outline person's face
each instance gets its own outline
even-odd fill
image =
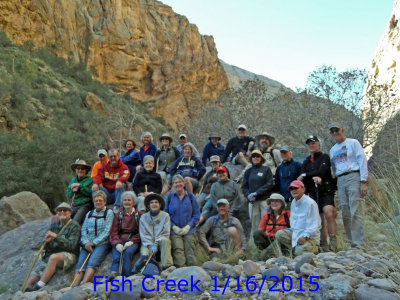
[[[188,147],[185,147],[183,151],[185,159],[186,158],[187,158],[191,157],[192,153],[192,151],[191,147],[187,146]]]
[[[130,141],[129,140],[126,144],[126,148],[128,151],[134,149],[134,146],[132,142]]]
[[[217,145],[219,141],[219,139],[215,137],[212,137],[210,140],[213,145]]]
[[[274,211],[279,211],[282,207],[282,202],[279,200],[273,200],[275,199],[271,200],[271,209]]]
[[[319,151],[320,149],[320,144],[318,142],[310,141],[307,143],[307,147],[310,154],[313,154]]]
[[[239,138],[243,138],[246,134],[247,131],[245,129],[241,128],[239,128],[237,134]]]
[[[290,151],[281,151],[280,154],[281,152],[281,156],[283,160],[283,161],[287,162],[291,160],[292,154]]]
[[[255,164],[260,164],[262,159],[261,160],[261,155],[257,154],[255,154],[251,156],[252,163]]]
[[[341,129],[337,128],[332,128],[330,131],[331,136],[333,137],[336,142],[336,143],[340,143],[344,141],[345,140],[344,135],[344,130],[342,127]]]
[[[130,210],[134,205],[134,201],[131,195],[127,195],[123,200],[123,206],[126,210]]]
[[[170,142],[169,138],[163,137],[162,139],[161,137],[161,142],[163,146],[167,148],[169,146]]]
[[[76,175],[80,178],[86,175],[88,171],[88,169],[82,166],[77,166],[75,169]]]
[[[60,221],[65,222],[63,221],[68,221],[70,219],[71,215],[71,211],[69,209],[65,208],[61,208],[57,210],[57,216],[58,216]]]
[[[219,171],[217,174],[219,179],[223,181],[227,179],[228,177],[228,173],[223,171]]]
[[[99,157],[101,163],[104,164],[105,164],[107,160],[107,156],[103,154],[100,154]]]
[[[158,200],[154,199],[152,200],[150,200],[150,209],[152,212],[156,212],[156,211],[160,210],[160,204]]]
[[[296,200],[299,199],[303,196],[305,192],[305,188],[303,187],[290,187],[289,191],[290,191],[292,197],[296,199]]]
[[[270,140],[265,136],[261,136],[259,142],[261,147],[264,149],[268,148],[270,145]]]
[[[147,135],[143,137],[143,142],[145,145],[149,145],[150,143],[150,136]]]
[[[92,201],[94,202],[94,206],[98,211],[102,210],[105,206],[106,205],[106,201],[102,196],[98,196]]]
[[[150,160],[148,160],[144,163],[144,167],[146,171],[152,171],[154,167],[154,162]]]
[[[220,165],[220,162],[211,162],[211,165],[214,172]]]
[[[179,192],[184,190],[184,183],[180,178],[176,178],[174,182],[174,189]]]
[[[224,217],[228,215],[229,213],[229,205],[223,204],[219,204],[217,208],[218,215],[221,217]]]
[[[185,137],[181,137],[179,140],[181,145],[185,145],[183,144],[187,143],[187,138]]]
[[[110,164],[113,166],[117,165],[118,161],[119,161],[119,157],[117,152],[111,152],[110,155]]]

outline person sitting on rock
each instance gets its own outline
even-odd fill
[[[294,199],[291,206],[290,217],[290,224],[291,228],[277,231],[275,236],[280,254],[283,247],[287,248],[294,256],[298,256],[306,252],[317,254],[320,240],[320,232],[321,222],[319,214],[318,206],[314,200],[305,194],[305,189],[304,185],[301,181],[295,180],[290,184],[289,189],[291,194]]]
[[[219,135],[215,134],[210,134],[209,136],[209,140],[203,149],[202,160],[203,165],[206,166],[207,164],[207,160],[211,158],[213,156],[217,156],[221,158],[222,159],[224,155],[225,149],[224,144],[223,146],[220,142],[221,138]]]
[[[105,258],[110,249],[109,236],[114,216],[112,210],[106,208],[106,202],[107,196],[103,191],[99,190],[93,194],[93,200],[95,209],[87,213],[81,231],[81,241],[80,239],[81,249],[79,255],[78,262],[75,268],[75,272],[79,273],[76,279],[75,283],[76,287],[81,282],[87,282],[91,281],[95,272]],[[86,263],[84,263],[89,254],[90,256]],[[79,272],[81,268],[83,269]]]
[[[227,146],[226,146],[224,155],[222,159],[222,163],[225,163],[230,155],[232,156],[232,164],[242,164],[245,168],[249,163],[246,158],[246,156],[250,156],[251,153],[250,150],[254,144],[254,140],[252,137],[246,136],[247,128],[245,125],[242,124],[237,127],[237,136],[231,138],[228,142]]]
[[[184,188],[184,178],[179,175],[175,175],[172,180],[174,188],[174,192],[169,195],[166,199],[165,211],[170,215],[171,228],[172,228],[170,239],[172,244],[172,253],[174,265],[179,268],[185,266],[193,266],[197,265],[197,262],[195,254],[195,249],[196,239],[194,233],[196,227],[199,221],[200,214],[200,210],[195,196],[191,193],[186,192]]]
[[[94,183],[92,187],[92,191],[93,193],[101,189],[106,195],[107,204],[114,205],[114,210],[118,211],[120,204],[120,197],[127,187],[127,182],[129,178],[129,168],[120,160],[117,149],[110,149],[109,152],[110,162],[99,169],[98,174],[94,180]]]
[[[285,209],[286,206],[285,199],[281,194],[274,193],[267,199],[267,203],[269,206],[266,214],[264,214],[258,226],[258,230],[254,231],[253,234],[254,242],[258,248],[258,249],[262,250],[258,257],[259,260],[264,261],[272,257],[277,257],[278,253],[276,243],[273,243],[277,231],[284,229],[290,228],[290,211]]]
[[[177,149],[180,153],[180,155],[183,155],[183,149],[185,144],[188,143],[187,135],[185,134],[180,134],[179,137],[179,145],[176,147]],[[193,149],[193,154],[196,158],[200,159],[200,155],[198,151],[194,145],[192,143]]]
[[[212,184],[218,181],[217,170],[221,165],[220,161],[220,157],[216,155],[212,156],[211,155],[210,161],[212,169],[205,175],[205,179],[203,184],[203,188],[201,193],[197,199],[200,209],[202,209],[204,205],[210,198],[210,192]]]
[[[142,212],[139,212],[136,205],[136,198],[134,192],[130,191],[126,191],[121,195],[123,210],[115,214],[110,232],[110,242],[112,246],[112,263],[110,272],[109,281],[120,275],[126,276],[127,277],[131,275],[131,267],[134,254],[140,249],[140,245],[139,222]],[[122,273],[119,274],[120,263],[121,255],[123,255],[122,268]]]
[[[240,194],[238,185],[233,180],[229,179],[228,174],[228,169],[224,166],[222,166],[217,169],[218,181],[213,184],[211,188],[210,194],[210,198],[204,206],[202,212],[200,220],[200,224],[201,224],[210,217],[217,215],[217,203],[218,199],[224,199],[228,200],[230,207],[230,212],[234,217],[239,218],[241,206]]]
[[[185,187],[188,192],[191,193],[198,188],[200,179],[202,178],[206,171],[206,169],[200,160],[193,155],[194,151],[194,146],[190,143],[186,143],[183,148],[183,154],[176,160],[172,166],[170,171],[170,175],[173,176],[177,174],[181,175],[185,180]]]
[[[160,194],[150,193],[144,200],[148,212],[142,215],[139,228],[142,245],[140,251],[141,255],[155,255],[160,249],[161,262],[162,268],[165,269],[173,265],[173,262],[171,254],[171,242],[169,238],[170,234],[170,215],[164,211],[165,203],[164,199]]]
[[[44,254],[34,267],[29,279],[28,277],[26,292],[36,291],[45,286],[57,269],[67,270],[75,265],[79,251],[79,247],[80,225],[75,221],[71,219],[71,206],[64,202],[57,206],[55,210],[57,214],[58,220],[52,223],[48,231],[45,236],[46,245],[44,249]]]
[[[77,159],[74,164],[71,165],[71,169],[75,171],[76,175],[70,182],[67,189],[67,195],[71,200],[71,204],[72,212],[71,217],[77,222],[81,225],[83,223],[86,213],[93,208],[92,195],[92,188],[93,180],[88,174],[91,168],[84,160]]]
[[[147,131],[142,133],[141,138],[140,138],[143,144],[140,148],[140,157],[142,161],[142,164],[137,166],[137,171],[143,168],[143,160],[145,156],[150,155],[154,157],[156,156],[157,148],[152,142],[153,141],[153,137],[151,133]]]
[[[217,202],[217,206],[218,214],[208,219],[200,229],[200,235],[199,242],[205,249],[214,255],[225,251],[233,246],[237,251],[237,255],[240,257],[246,249],[247,245],[247,241],[241,224],[239,220],[229,214],[230,205],[227,199],[219,199]]]
[[[125,147],[127,151],[127,152],[120,156],[121,161],[129,168],[130,174],[128,181],[132,182],[134,177],[136,173],[136,166],[141,165],[142,161],[140,157],[140,153],[135,149],[136,147],[136,143],[131,139],[127,139],[125,143]]]
[[[176,147],[172,146],[173,138],[167,133],[165,133],[160,137],[160,141],[162,144],[161,148],[157,150],[155,158],[156,163],[158,172],[161,176],[163,185],[163,189],[162,194],[166,194],[168,191],[171,184],[170,168],[178,157],[181,155],[179,150]]]
[[[109,160],[107,152],[105,149],[100,149],[97,151],[97,155],[99,159],[98,161],[94,163],[91,174],[92,179],[94,180],[99,172],[97,171],[105,165],[109,163]]]
[[[146,209],[144,204],[144,200],[147,195],[151,193],[155,193],[159,194],[162,190],[162,180],[160,174],[154,171],[154,157],[150,155],[145,156],[143,161],[144,163],[144,168],[137,173],[132,185],[133,189],[137,196],[137,206],[139,211],[145,211]]]

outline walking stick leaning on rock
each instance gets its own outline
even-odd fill
[[[154,254],[153,252],[149,257],[142,269],[141,268],[140,275],[142,274],[149,263]]]
[[[89,258],[92,253],[90,252],[89,252],[84,262],[79,270],[76,274],[70,286],[71,287],[72,287],[80,273],[85,265]]]
[[[119,268],[119,273],[121,276],[122,272],[123,258],[125,250],[125,248],[121,253],[120,257]]]
[[[21,289],[22,292],[24,292],[29,276],[30,276],[33,269],[39,258],[41,254],[48,242],[46,240],[41,247],[36,255],[34,260],[28,273],[24,281],[23,285]],[[62,232],[69,224],[72,220],[71,218],[62,228],[58,233],[59,236]]]

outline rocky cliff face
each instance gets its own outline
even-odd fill
[[[202,100],[215,98],[219,90],[227,88],[228,84],[224,70],[217,57],[217,51],[212,37],[200,35],[196,26],[189,23],[186,17],[177,14],[168,6],[154,0],[76,0],[72,1],[68,0],[53,1],[47,0],[12,0],[0,2],[0,27],[15,43],[20,44],[31,41],[37,47],[45,47],[51,49],[59,56],[72,57],[76,60],[85,63],[97,79],[103,82],[115,85],[122,92],[128,92],[136,101],[152,101],[153,113],[164,118],[173,127],[187,115],[191,104]]]
[[[397,72],[397,65],[400,64],[400,0],[395,0],[392,15],[388,23],[385,31],[378,45],[375,56],[372,62],[372,66],[370,70],[363,107],[363,118],[367,125],[373,120],[373,125],[370,126],[366,132],[366,144],[371,144],[367,149],[370,156],[376,139],[381,132],[384,126],[400,109],[400,72]]]

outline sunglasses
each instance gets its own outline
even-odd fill
[[[330,131],[331,135],[332,133],[336,133],[340,131],[339,130],[338,128],[333,128],[335,129],[331,129]]]
[[[65,208],[61,208],[56,211],[60,212],[64,212],[71,211],[69,209]]]
[[[88,168],[82,167],[76,167],[77,170],[85,170]]]
[[[238,131],[245,131],[247,130],[243,128],[239,128]]]
[[[261,158],[262,156],[258,154],[256,154],[251,156],[254,158]]]
[[[300,188],[298,187],[291,187],[290,186],[289,191],[293,190],[297,190]]]
[[[100,154],[99,157],[102,158],[106,156],[104,154]]]

